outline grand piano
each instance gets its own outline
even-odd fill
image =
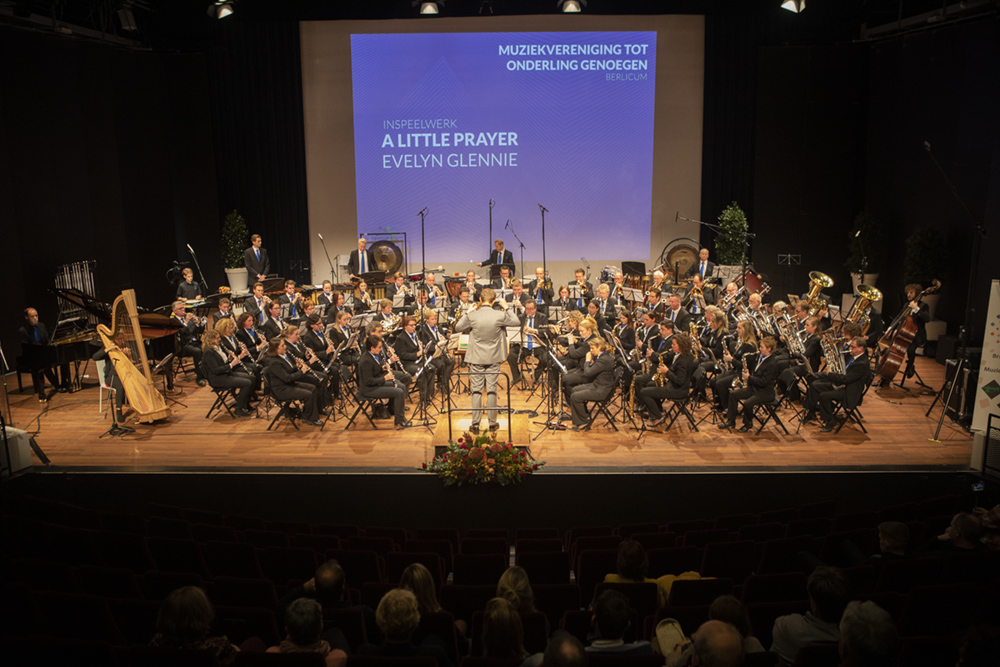
[[[58,321],[48,345],[22,345],[22,354],[17,367],[25,369],[44,369],[62,367],[64,375],[72,364],[72,377],[59,379],[65,385],[68,379],[71,391],[78,390],[81,386],[80,365],[89,360],[100,344],[96,324],[112,325],[111,307],[78,289],[68,288],[52,288],[52,292],[59,299],[62,310],[87,312],[89,316],[78,315]],[[140,308],[138,316],[148,359],[152,362],[158,361],[175,352],[176,333],[180,326],[169,317]]]

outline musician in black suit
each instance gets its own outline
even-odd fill
[[[588,343],[588,351],[580,370],[586,381],[573,387],[569,398],[574,432],[578,431],[588,423],[589,416],[586,410],[586,402],[604,401],[614,389],[614,355],[603,338],[594,335]]]
[[[475,272],[470,269],[466,275],[466,280],[463,287],[468,289],[470,302],[474,303],[479,301],[481,291],[482,287],[477,282],[477,277]]]
[[[424,309],[424,321],[418,328],[418,337],[427,350],[428,355],[434,356],[430,366],[434,369],[433,375],[437,376],[439,390],[443,393],[447,393],[448,384],[455,367],[455,360],[448,352],[448,341],[447,332],[438,326],[438,315],[436,311],[431,309]],[[441,347],[441,354],[436,354],[439,347]]]
[[[926,323],[930,321],[929,307],[927,303],[916,300],[923,290],[921,285],[917,284],[906,285],[906,298],[908,303],[904,307],[907,316],[912,316],[917,328],[917,332],[907,349],[907,362],[905,370],[905,378],[912,378],[915,373],[914,362],[916,350],[927,342]]]
[[[545,318],[538,314],[536,302],[528,300],[525,304],[524,310],[517,313],[521,323],[521,327],[518,336],[510,341],[507,360],[511,373],[511,387],[521,380],[521,375],[519,363],[524,358],[528,356],[534,356],[541,361],[543,348],[538,345],[538,339],[528,334],[530,332],[537,332],[545,323]],[[541,362],[535,367],[534,376],[535,383],[539,379],[542,369]]]
[[[378,270],[375,260],[373,252],[367,249],[367,240],[362,237],[357,240],[357,250],[351,251],[349,259],[349,271],[351,278],[359,278],[365,273]]]
[[[651,289],[646,291],[646,302],[644,308],[653,315],[655,320],[659,321],[663,319],[668,309],[667,304],[661,300],[661,291],[657,289]]]
[[[606,283],[600,283],[597,288],[597,297],[593,300],[598,306],[601,315],[609,321],[614,321],[616,318],[618,300],[610,295],[611,289]]]
[[[586,271],[582,268],[575,269],[575,280],[570,286],[576,286],[578,295],[575,299],[577,309],[583,311],[587,303],[594,298],[595,292],[592,284],[586,280]]]
[[[659,323],[656,335],[649,338],[642,354],[642,358],[646,360],[646,365],[649,370],[644,373],[638,373],[642,368],[642,363],[632,364],[637,373],[634,378],[637,390],[646,387],[652,380],[658,366],[662,364],[669,367],[672,363],[674,357],[673,342],[678,332],[670,321],[664,321]]]
[[[411,377],[415,375],[423,364],[425,359],[423,351],[423,345],[416,331],[417,326],[415,317],[405,315],[402,320],[402,330],[396,338],[393,347],[402,364],[404,369]],[[419,388],[421,395],[421,400],[429,400],[430,385],[428,382],[433,376],[425,371],[421,376]]]
[[[281,336],[269,339],[269,344],[265,374],[269,381],[270,390],[278,401],[299,400],[302,404],[302,416],[305,423],[314,426],[321,426],[319,403],[320,392],[316,386],[305,381],[305,375],[300,369],[294,357],[287,352],[285,340]]]
[[[675,330],[680,331],[688,331],[691,315],[688,311],[681,306],[681,301],[679,295],[671,294],[668,300],[669,306],[663,313],[664,318],[674,322]]]
[[[283,315],[290,320],[296,320],[302,317],[304,305],[302,294],[301,292],[296,291],[296,282],[293,280],[286,280],[284,284],[284,293],[277,300],[283,307]]]
[[[686,272],[686,278],[692,278],[697,274],[706,280],[712,276],[714,272],[715,264],[708,260],[709,252],[707,248],[702,248],[699,253],[699,261],[693,264]]]
[[[509,266],[503,265],[500,268],[500,274],[492,280],[491,285],[495,290],[510,290],[511,288],[512,278]]]
[[[636,346],[636,333],[635,329],[632,325],[633,320],[631,313],[624,309],[618,319],[618,323],[613,330],[614,334],[618,339],[626,354],[630,354]]]
[[[395,423],[397,429],[405,428],[411,425],[410,421],[406,419],[404,402],[406,394],[405,386],[395,379],[391,370],[383,366],[379,358],[382,354],[383,342],[381,337],[372,335],[367,338],[365,345],[366,351],[362,354],[358,364],[358,389],[361,396],[367,398],[390,399]]]
[[[176,298],[186,301],[195,300],[202,298],[201,290],[201,286],[193,281],[193,271],[189,268],[185,268],[182,272],[183,279],[178,285],[176,293]]]
[[[304,363],[301,368],[304,373],[302,381],[316,385],[318,394],[317,401],[321,412],[325,414],[329,412],[330,398],[330,378],[323,370],[316,355],[302,340],[297,326],[291,325],[285,327],[281,335],[286,343],[286,352]]]
[[[641,322],[634,332],[635,347],[639,352],[640,359],[647,357],[647,350],[658,343],[657,339],[659,332],[655,316],[650,312],[644,312],[641,317]],[[639,370],[640,366],[640,362],[634,360],[631,364],[634,370]]]
[[[586,315],[595,321],[597,327],[596,332],[603,336],[603,332],[608,328],[607,320],[601,310],[600,302],[596,300],[592,300],[587,305]]]
[[[522,281],[518,278],[513,278],[510,283],[512,293],[506,296],[505,299],[508,303],[513,305],[516,301],[518,305],[515,306],[515,313],[523,313],[524,305],[528,302],[530,298],[523,288]]]
[[[552,302],[554,298],[554,293],[550,279],[546,280],[544,267],[537,267],[535,271],[536,278],[528,283],[527,289],[530,299],[535,301],[538,310],[543,316],[547,316],[548,312],[548,307]]]
[[[252,285],[252,294],[243,300],[244,311],[252,314],[255,318],[257,324],[261,324],[265,321],[268,304],[272,301],[270,298],[264,295],[264,285],[258,281]]]
[[[233,317],[233,314],[231,308],[231,300],[227,297],[221,297],[218,303],[218,309],[212,313],[212,320],[213,326],[223,319],[229,319]]]
[[[19,329],[19,336],[23,351],[28,346],[38,346],[39,349],[49,344],[49,334],[45,325],[39,321],[37,309],[29,307],[24,310],[26,324]],[[32,368],[31,373],[33,385],[33,389],[37,394],[40,402],[48,401],[44,388],[44,378],[48,378],[50,383],[61,393],[68,391],[69,377],[69,364],[63,364],[60,368],[63,380],[61,385],[53,368]],[[26,357],[30,352],[24,351]]]
[[[246,346],[254,360],[260,352],[260,348],[268,338],[257,333],[254,328],[255,320],[254,316],[248,312],[243,312],[236,320],[236,327],[235,336],[236,340]]]
[[[388,285],[385,292],[385,298],[392,302],[392,312],[398,314],[413,314],[414,310],[413,304],[415,300],[413,291],[405,285],[405,275],[401,272],[397,272],[394,278],[394,282]]]
[[[180,326],[177,335],[177,357],[191,356],[193,360],[197,385],[203,387],[206,383],[201,367],[202,355],[201,336],[204,332],[204,327],[194,313],[185,313],[185,305],[183,301],[175,301],[172,306],[172,317]],[[167,374],[168,389],[172,388],[173,384],[172,374]]]
[[[692,338],[684,332],[672,336],[671,346],[672,360],[667,364],[665,354],[661,354],[661,361],[657,364],[656,372],[665,375],[667,382],[662,388],[653,384],[639,389],[638,394],[652,420],[649,426],[656,427],[665,422],[666,416],[662,410],[661,404],[663,399],[679,400],[687,398],[690,392],[692,378],[698,363],[691,353],[692,345]]]
[[[866,352],[865,340],[863,336],[855,336],[849,342],[850,356],[845,365],[845,373],[819,373],[809,387],[804,404],[808,411],[803,418],[804,423],[815,419],[817,406],[823,423],[822,432],[831,432],[835,429],[832,401],[843,402],[846,408],[854,408],[859,404],[871,374],[869,358]]]
[[[327,335],[332,339],[338,350],[338,357],[340,361],[342,369],[355,366],[359,358],[360,354],[356,341],[349,349],[346,344],[350,339],[352,335],[348,325],[352,315],[346,311],[342,311],[335,316],[335,322],[328,328]]]
[[[753,406],[775,400],[774,388],[778,375],[778,365],[773,353],[777,344],[773,337],[767,336],[759,343],[760,355],[753,369],[745,367],[741,375],[746,387],[729,392],[728,400],[727,421],[718,425],[720,429],[735,429],[739,401],[743,399],[743,425],[738,432],[746,433],[751,430],[753,422]],[[748,360],[753,366],[753,359]]]
[[[280,335],[284,328],[284,324],[281,319],[281,311],[282,307],[279,301],[272,301],[267,306],[266,318],[263,324],[257,326],[268,340]]]
[[[715,292],[714,288],[705,286],[705,282],[697,272],[692,279],[692,288],[688,298],[689,311],[696,320],[705,314],[706,307],[715,304]]]
[[[234,414],[238,418],[250,417],[248,409],[254,382],[249,375],[242,368],[242,362],[249,358],[249,353],[241,349],[238,355],[229,353],[220,346],[221,337],[218,331],[213,329],[205,332],[202,337],[204,370],[210,386],[216,389],[238,389]]]
[[[818,330],[819,326],[819,317],[808,317],[804,328],[803,341],[804,350],[803,355],[808,363],[808,367],[813,373],[818,370],[823,354],[821,341]],[[807,366],[803,364],[790,366],[781,372],[778,381],[779,392],[787,389],[787,396],[789,400],[796,401],[802,397],[798,385],[798,378],[807,375]]]
[[[494,243],[495,249],[491,253],[489,258],[476,264],[480,267],[496,264],[514,266],[513,256],[509,250],[505,250],[503,240],[498,238]]]
[[[262,240],[260,235],[256,234],[251,236],[251,246],[244,251],[244,261],[248,276],[248,282],[252,284],[266,279],[270,268],[268,255],[266,250],[261,247]]]

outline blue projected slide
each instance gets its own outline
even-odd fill
[[[426,230],[427,263],[485,259],[491,248],[488,236],[488,202],[493,198],[493,236],[502,238],[518,260],[517,242],[505,227],[508,219],[525,245],[525,260],[535,263],[542,258],[540,204],[550,211],[546,216],[546,259],[575,260],[588,255],[606,258],[647,259],[649,254],[654,116],[655,32],[562,32],[550,33],[369,34],[351,36],[356,176],[359,231],[407,232],[411,248],[419,248],[420,221],[417,212],[427,206]]]

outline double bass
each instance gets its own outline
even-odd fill
[[[891,383],[906,357],[908,349],[918,331],[918,327],[908,302],[886,330],[878,345],[882,348],[876,372],[876,376],[881,386]],[[919,293],[913,300],[919,304],[924,296],[935,293],[940,289],[942,283],[938,280],[934,280],[931,286]]]

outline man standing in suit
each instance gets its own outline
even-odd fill
[[[244,253],[245,266],[248,273],[248,282],[251,284],[266,279],[268,273],[270,268],[268,255],[266,250],[261,247],[262,243],[261,235],[255,234],[251,238],[251,247],[246,249]]]
[[[366,273],[377,270],[374,255],[372,251],[366,249],[367,240],[362,237],[357,240],[357,250],[351,252],[349,260],[349,270],[351,278],[359,278]]]
[[[494,243],[495,249],[487,260],[476,264],[480,267],[495,264],[514,266],[512,254],[510,251],[504,249],[504,243],[502,239],[496,239]]]
[[[706,280],[713,275],[715,264],[708,260],[709,252],[707,248],[701,248],[699,255],[699,261],[691,266],[685,275],[689,278],[693,278],[694,275],[701,275],[702,279]]]
[[[508,310],[504,301],[496,301],[496,293],[491,287],[483,288],[479,307],[463,315],[456,325],[456,332],[471,332],[465,361],[470,364],[472,401],[473,410],[471,432],[478,433],[482,415],[481,406],[481,395],[485,383],[487,391],[487,411],[491,430],[498,430],[496,387],[500,366],[506,357],[505,348],[505,327],[519,327],[520,322],[513,310]],[[494,302],[499,304],[501,310],[493,310]],[[498,241],[501,250],[502,242]]]
[[[818,405],[823,423],[822,432],[831,432],[834,428],[832,401],[836,400],[842,402],[850,409],[858,406],[871,372],[869,359],[866,350],[866,341],[864,336],[856,336],[849,341],[850,358],[846,361],[844,374],[832,373],[820,373],[809,387],[804,404],[808,411],[802,421],[807,422],[815,418]]]

